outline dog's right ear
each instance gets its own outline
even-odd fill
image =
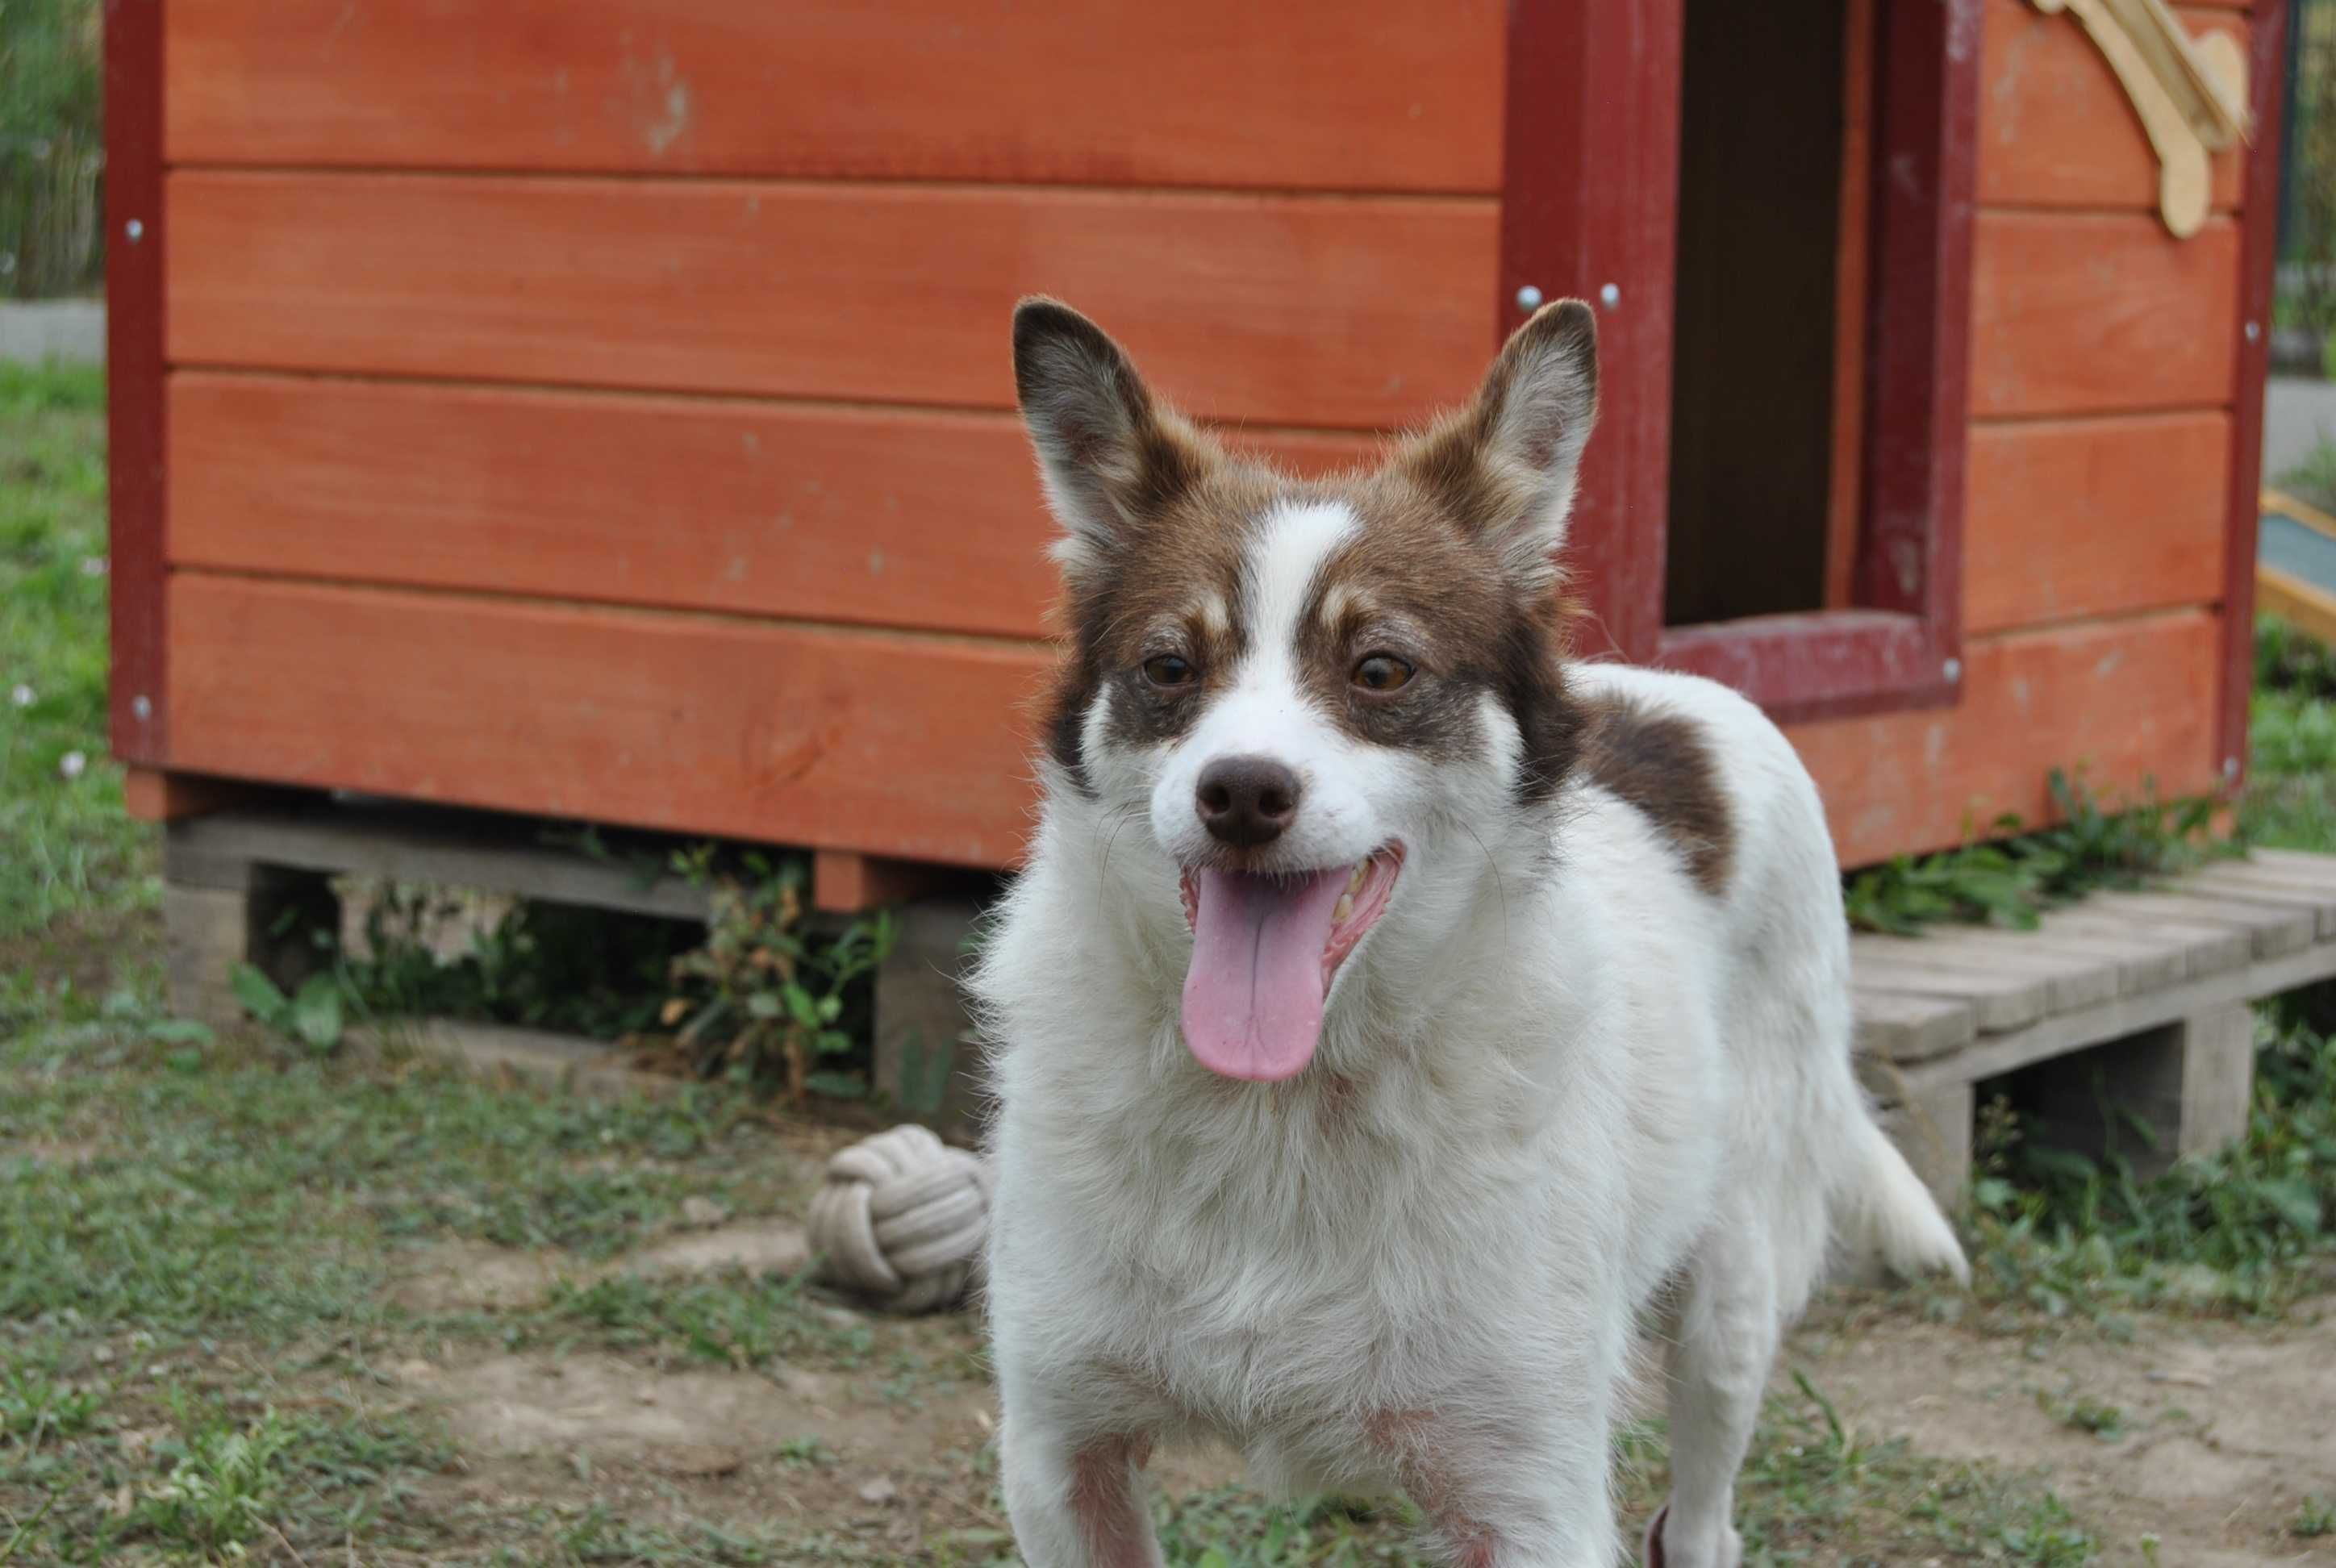
[[[1068,568],[1099,565],[1133,542],[1149,522],[1195,482],[1208,461],[1206,441],[1173,411],[1156,404],[1124,351],[1093,322],[1058,301],[1035,296],[1018,304],[1013,320],[1014,365],[1020,412],[1036,451],[1049,502],[1067,534],[1056,551]]]

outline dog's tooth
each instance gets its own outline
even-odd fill
[[[1365,879],[1368,864],[1367,861],[1357,864],[1351,873],[1347,891],[1351,893],[1359,890]]]
[[[1341,923],[1350,918],[1353,912],[1354,903],[1351,894],[1342,894],[1333,910],[1334,924]]]

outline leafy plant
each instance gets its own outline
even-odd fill
[[[669,994],[659,1014],[660,1024],[676,1031],[662,1045],[697,1076],[779,1080],[787,1097],[799,1099],[811,1092],[847,1096],[861,1092],[859,1080],[821,1066],[852,1055],[865,1037],[867,1010],[860,984],[889,953],[896,933],[887,911],[849,923],[832,935],[815,935],[805,927],[806,863],[798,856],[776,862],[756,852],[743,856],[744,876],[715,876],[710,848],[676,857],[676,868],[709,890],[710,913],[704,944],[672,959]]]
[[[1999,1106],[1981,1117],[1981,1172],[1973,1184],[1969,1230],[1981,1295],[2059,1315],[2081,1311],[2097,1317],[2122,1306],[2162,1305],[2207,1310],[2264,1310],[2306,1287],[2336,1238],[2336,1043],[2312,1025],[2327,1008],[2327,995],[2306,992],[2285,1001],[2264,1020],[2257,1039],[2255,1101],[2245,1137],[2226,1151],[2183,1158],[2161,1177],[2140,1180],[2125,1156],[2114,1152],[2101,1160],[2021,1139]]]
[[[2305,1497],[2300,1504],[2296,1514],[2289,1525],[2290,1534],[2300,1538],[2316,1538],[2336,1534],[2336,1502],[2317,1493]]]
[[[1922,857],[1903,856],[1851,876],[1844,891],[1850,923],[1863,930],[1909,935],[1932,923],[1961,922],[2032,929],[2043,911],[2102,888],[2140,886],[2147,878],[2179,869],[2199,857],[2214,803],[2207,799],[2160,803],[2148,790],[2140,804],[2122,810],[2107,810],[2078,778],[2055,768],[2048,784],[2062,820],[2058,825],[2023,833],[2017,814],[1999,816],[1992,829],[2006,837]]]
[[[342,1040],[346,1018],[341,979],[332,972],[313,973],[288,997],[265,974],[250,963],[238,965],[230,975],[230,988],[250,1016],[264,1026],[297,1039],[320,1054],[332,1052]]]
[[[216,1418],[197,1427],[184,1441],[171,1445],[173,1465],[162,1484],[137,1504],[132,1524],[164,1542],[213,1556],[241,1553],[239,1548],[257,1535],[275,1506],[285,1482],[282,1462],[297,1436],[289,1425],[270,1409],[240,1428]]]

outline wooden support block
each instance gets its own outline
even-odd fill
[[[281,988],[290,990],[324,965],[340,926],[338,901],[327,879],[318,874],[263,866],[246,866],[237,885],[204,885],[173,879],[165,882],[166,997],[173,1013],[225,1027],[240,1020],[244,1012],[229,986],[234,968],[249,962]]]
[[[1862,935],[1852,939],[1853,966],[1893,962],[1960,970],[1982,977],[2021,978],[2040,981],[2045,986],[2046,1008],[2051,1013],[2068,1012],[2109,1001],[2120,993],[2118,961],[2093,953],[2059,948],[2033,933],[1944,928],[1920,938]]]
[[[2091,895],[2079,907],[2106,913],[2160,919],[2244,931],[2255,959],[2275,959],[2301,952],[2313,944],[2316,935],[2316,915],[2310,910],[2225,898],[2178,886],[2166,892],[2108,892]]]
[[[1862,989],[1853,992],[1856,1051],[1861,1055],[1897,1063],[1922,1060],[1949,1053],[1970,1044],[1977,1034],[1977,1017],[1974,1009],[1967,1001]]]
[[[1963,967],[1915,962],[1893,957],[1860,958],[1853,959],[1853,982],[1857,989],[1960,1000],[1972,1007],[1980,1031],[1993,1032],[2020,1027],[2046,1015],[2048,989],[2042,980],[2022,976],[1971,970]]]
[[[1912,1095],[1883,1115],[1884,1126],[1916,1174],[1949,1213],[1960,1206],[1969,1183],[1977,1097],[1970,1082],[1955,1082],[1930,1086]]]
[[[325,964],[341,927],[339,901],[326,873],[275,865],[206,848],[197,823],[167,827],[164,839],[167,998],[174,1012],[217,1025],[233,1024],[243,1015],[229,987],[230,972],[239,964],[250,962],[284,989],[295,987]]]
[[[900,910],[896,943],[875,974],[873,1086],[900,1112],[963,1138],[975,1133],[982,1089],[972,1022],[961,980],[968,960],[967,945],[980,911],[972,901],[928,901]]]
[[[813,908],[828,913],[853,914],[884,906],[958,895],[975,895],[990,881],[985,873],[955,867],[822,848],[814,852],[813,892]]]
[[[2034,1064],[2004,1081],[2012,1098],[2031,1118],[2032,1135],[2039,1142],[2102,1161],[2113,1153],[2126,1160],[2143,1180],[2161,1174],[2184,1154],[2219,1149],[2244,1132],[2252,1095],[2253,1013],[2247,1002],[2232,1000],[2134,1035]]]
[[[167,823],[248,804],[272,793],[262,787],[238,781],[132,765],[126,770],[124,779],[124,803],[127,814],[136,821]]]

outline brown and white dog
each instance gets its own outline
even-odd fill
[[[1373,471],[1303,482],[1229,453],[1153,397],[1116,344],[1066,306],[1032,299],[1014,317],[1020,403],[1057,516],[1072,648],[1054,703],[1037,837],[978,966],[998,1104],[988,1296],[1002,1402],[1004,1490],[1023,1554],[1035,1565],[1157,1563],[1141,1469],[1154,1444],[1217,1437],[1241,1448],[1264,1485],[1409,1494],[1446,1556],[1467,1564],[1609,1564],[1617,1553],[1608,1445],[1642,1307],[1658,1314],[1668,1345],[1674,1495],[1647,1548],[1676,1568],[1734,1564],[1733,1488],[1778,1339],[1839,1242],[1905,1271],[1964,1268],[1951,1229],[1874,1122],[1851,1073],[1847,945],[1837,874],[1817,793],[1786,740],[1748,702],[1704,680],[1562,658],[1556,557],[1597,399],[1594,317],[1575,300],[1544,307],[1503,349],[1472,405],[1393,447]]]

